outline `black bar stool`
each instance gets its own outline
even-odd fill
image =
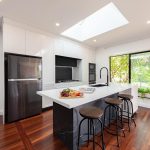
[[[106,104],[108,104],[106,107],[104,111],[104,126],[106,131],[110,134],[115,135],[117,138],[117,145],[119,148],[119,131],[121,130],[123,132],[124,138],[125,136],[123,125],[122,112],[122,108],[119,106],[124,102],[121,99],[117,98],[106,98],[105,101]],[[108,126],[105,125],[106,123],[105,124],[106,120],[106,116],[108,110],[109,111],[108,118],[109,118],[109,122]],[[110,126],[110,124],[115,125],[115,129],[111,129]],[[115,121],[115,124],[112,123],[112,121]],[[113,117],[112,118],[112,113],[115,116]]]
[[[128,128],[130,133],[130,130],[131,122],[133,122],[136,128],[136,126],[133,110],[133,104],[131,100],[132,98],[133,100],[133,96],[132,95],[124,94],[118,94],[118,97],[122,99],[126,105],[127,106],[127,110],[125,112],[125,110],[122,112],[126,113],[122,115],[127,118],[127,122],[123,121],[126,123],[128,123]],[[129,107],[129,103],[131,105]],[[131,109],[130,111],[130,107],[131,106]]]
[[[96,107],[90,106],[92,107],[88,107],[82,108],[79,110],[80,115],[84,118],[80,121],[79,125],[78,136],[78,143],[77,147],[79,150],[80,142],[80,137],[84,136],[79,134],[82,134],[80,133],[81,131],[81,126],[83,122],[83,121],[88,120],[88,144],[89,146],[90,139],[90,135],[94,136],[93,137],[92,141],[93,143],[93,150],[95,150],[95,144],[98,144],[100,146],[96,141],[95,143],[95,132],[96,126],[95,121],[97,120],[98,122],[96,123],[99,123],[101,128],[101,144],[102,150],[105,150],[105,148],[103,136],[103,121],[102,123],[101,119],[103,115],[103,110],[100,109]],[[91,130],[92,128],[92,132],[91,134]]]

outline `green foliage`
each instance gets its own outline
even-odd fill
[[[138,83],[148,86],[146,87],[150,87],[150,52],[145,52],[147,53],[136,54],[132,55],[131,58],[131,82],[134,83]]]
[[[138,93],[143,93],[148,94],[149,93],[150,95],[150,88],[146,88],[140,87],[142,88],[138,88]]]
[[[129,81],[129,55],[120,55],[122,56],[117,56],[111,57],[111,78],[113,82],[126,83],[130,82]]]
[[[138,89],[138,93],[140,93],[142,98],[144,98],[146,94],[150,94],[150,88],[146,88],[143,87],[139,88]]]

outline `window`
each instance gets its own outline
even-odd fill
[[[131,57],[131,83],[134,83],[140,86],[141,88],[141,86],[144,87],[150,87],[150,52],[147,52],[145,53],[132,54]]]
[[[111,82],[126,83],[131,83],[136,84],[140,87],[150,87],[150,51],[146,52],[143,52],[131,54],[121,55],[115,56],[111,56],[110,59],[110,70]]]

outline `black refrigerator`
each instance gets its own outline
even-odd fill
[[[42,88],[42,62],[41,58],[23,55],[5,53],[5,122],[8,123],[22,119],[36,115],[41,113],[42,111],[42,100],[41,96],[37,95],[36,92],[41,90]]]

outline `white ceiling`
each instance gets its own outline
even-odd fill
[[[150,20],[150,0],[92,0],[3,0],[0,4],[0,14],[11,19],[37,27],[46,31],[54,33],[59,34],[73,25],[95,12],[110,2],[113,2],[119,9],[122,13],[128,20],[129,24],[98,36],[94,38],[98,41],[94,43],[92,38],[84,42],[86,44],[95,47],[95,48],[100,47],[107,47],[116,45],[137,40],[141,39],[150,38],[150,23],[148,26],[146,23],[147,20]],[[60,27],[56,27],[54,23],[58,22],[61,24]]]

